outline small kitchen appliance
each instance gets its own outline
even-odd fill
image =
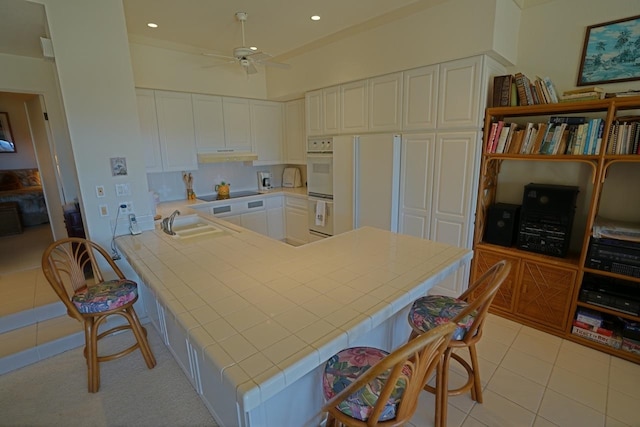
[[[262,171],[257,173],[258,177],[258,190],[261,192],[269,191],[272,187],[271,186],[271,182],[272,176],[271,172]]]
[[[300,168],[288,167],[284,168],[283,175],[282,186],[288,188],[302,187]]]

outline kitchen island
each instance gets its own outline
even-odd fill
[[[318,426],[322,419],[321,371],[327,359],[344,348],[356,345],[370,345],[390,350],[405,342],[409,334],[406,316],[411,302],[471,259],[471,250],[366,227],[299,247],[294,247],[212,217],[206,218],[226,229],[226,233],[187,239],[177,239],[157,229],[134,236],[122,236],[117,239],[118,247],[139,277],[140,291],[147,313],[218,423],[223,426]]]

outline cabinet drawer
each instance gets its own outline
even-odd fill
[[[305,199],[293,197],[286,197],[286,207],[302,209],[307,210],[307,200]]]
[[[275,197],[270,197],[266,198],[266,205],[267,209],[271,209],[281,207],[283,206],[283,196],[277,196]]]

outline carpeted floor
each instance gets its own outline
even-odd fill
[[[148,370],[139,350],[120,359],[101,364],[101,386],[98,393],[93,394],[87,393],[87,374],[85,360],[80,347],[18,370],[0,376],[0,426],[216,426],[215,422],[183,372],[162,342],[158,334],[151,325],[147,325],[148,338],[157,361],[156,368]],[[128,332],[101,340],[100,354],[124,348],[132,342],[133,338]]]

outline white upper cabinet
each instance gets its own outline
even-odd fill
[[[226,146],[224,127],[223,100],[221,96],[193,94],[192,99],[194,114],[194,125],[197,149],[198,153],[214,153],[219,151],[234,148]]]
[[[292,164],[306,164],[306,149],[305,126],[305,99],[292,100],[284,104],[285,112],[285,163]]]
[[[323,111],[324,113],[322,89],[306,93],[305,100],[306,132],[307,136],[315,136],[323,134],[324,120]]]
[[[482,57],[476,57],[461,59],[440,64],[439,81],[439,96],[437,125],[439,129],[450,128],[478,127],[480,123],[480,105],[479,101],[481,93]]]
[[[438,92],[438,65],[432,65],[409,70],[403,72],[403,91],[402,130],[428,130],[435,129],[436,125],[436,119]]]
[[[238,151],[251,151],[251,116],[249,100],[247,99],[223,97],[224,130],[225,136],[226,146]]]
[[[369,131],[369,126],[368,121],[369,117],[368,110],[368,80],[363,80],[346,84],[340,85],[340,106],[341,112],[340,119],[340,129],[341,133],[357,133]]]
[[[341,106],[340,95],[341,93],[340,86],[334,86],[322,90],[322,100],[323,112],[322,116],[324,119],[322,133],[326,135],[333,135],[340,132],[341,124]]]
[[[141,137],[141,141],[144,148],[146,172],[163,172],[160,145],[154,90],[136,89],[137,103]]]
[[[369,79],[369,93],[368,124],[369,130],[374,132],[383,131],[397,131],[401,129],[402,111],[402,96],[403,74],[401,72],[391,74]]]
[[[251,118],[250,122],[251,126],[252,144],[253,150],[258,156],[258,161],[254,164],[278,164],[283,162],[283,107],[282,103],[278,102],[251,100],[250,105]]]
[[[186,93],[155,91],[155,100],[158,123],[158,127],[163,171],[173,171],[194,170],[198,169],[195,139],[191,95]]]

